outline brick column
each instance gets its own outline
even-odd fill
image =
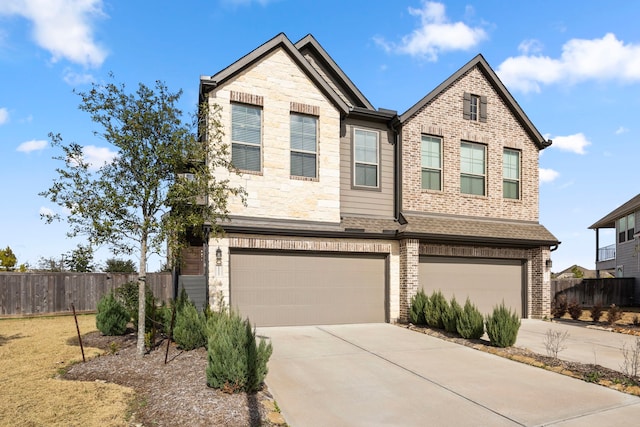
[[[408,322],[412,296],[415,296],[419,288],[418,270],[419,264],[419,240],[415,239],[404,239],[399,242],[400,262],[400,307],[399,320],[402,322]]]
[[[530,311],[527,317],[534,318],[539,318],[550,317],[551,296],[550,281],[551,270],[546,266],[546,262],[550,257],[550,252],[549,247],[540,247],[531,250],[530,263],[531,261],[531,271],[529,288],[530,292],[529,295],[531,299],[529,303]]]

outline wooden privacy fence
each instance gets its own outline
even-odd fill
[[[603,278],[599,279],[555,279],[551,281],[551,297],[552,303],[557,294],[564,293],[568,302],[575,301],[584,306],[592,306],[599,302],[604,307],[614,304],[621,306],[629,306],[638,305],[640,302],[635,294],[636,287],[634,278]]]
[[[119,273],[71,273],[67,272],[57,273],[50,272],[36,273],[0,273],[0,315],[25,315],[70,312],[72,302],[77,311],[95,311],[99,300],[104,295],[130,281],[137,281],[137,274]],[[146,284],[159,301],[167,301],[174,297],[174,288],[171,273],[148,273],[146,277]]]

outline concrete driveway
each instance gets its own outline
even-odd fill
[[[387,324],[362,324],[323,326],[258,328],[258,335],[269,337],[274,347],[266,381],[290,426],[458,426],[462,425],[507,426],[519,425],[534,426],[634,425],[640,416],[640,399],[602,387],[522,364]]]

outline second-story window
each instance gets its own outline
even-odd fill
[[[436,190],[441,191],[442,157],[442,139],[437,137],[423,135],[421,143],[421,185],[422,189]]]
[[[354,185],[358,186],[376,188],[379,186],[379,155],[378,132],[359,129],[354,129]]]
[[[290,116],[290,146],[291,152],[290,156],[291,168],[290,172],[292,176],[297,176],[313,178],[317,177],[317,117],[292,113]]]
[[[624,243],[622,242],[633,240],[635,232],[635,215],[636,214],[632,213],[618,220],[618,243]]]
[[[234,166],[241,170],[252,171],[261,171],[261,108],[254,106],[242,104],[232,104],[232,124],[231,128],[232,150],[232,162]]]
[[[520,151],[505,148],[503,154],[503,197],[509,199],[520,199]]]
[[[480,195],[484,196],[486,193],[485,187],[486,173],[486,148],[484,145],[467,142],[462,142],[460,152],[461,189],[461,193],[466,194]]]

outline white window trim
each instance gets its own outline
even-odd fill
[[[516,149],[505,147],[503,150],[503,182],[505,181],[512,182],[516,182],[518,186],[518,198],[509,198],[505,197],[504,192],[504,183],[503,186],[503,199],[510,200],[522,200],[522,152]],[[519,178],[514,180],[515,179],[508,179],[504,177],[504,153],[508,151],[513,152],[518,155],[518,174]]]
[[[230,154],[232,159],[233,147],[234,144],[247,146],[254,147],[259,147],[260,151],[260,166],[259,170],[246,169],[238,168],[238,170],[251,174],[261,174],[263,169],[263,143],[264,133],[263,118],[264,114],[263,107],[260,105],[248,104],[240,102],[231,102],[230,105],[231,106],[230,110],[231,120],[230,118],[231,127],[233,127],[233,105],[239,105],[257,109],[260,110],[260,144],[255,144],[247,143],[243,141],[237,141],[233,140],[233,131],[230,132],[231,146],[231,152]]]
[[[421,134],[421,150],[422,152],[422,145],[424,142],[422,139],[423,137],[427,137],[431,138],[438,139],[440,143],[439,161],[439,168],[426,167],[422,166],[422,158],[421,161],[421,170],[420,168],[421,176],[421,189],[425,191],[436,191],[440,192],[443,191],[443,137],[426,134]],[[440,189],[436,190],[424,187],[422,180],[422,173],[425,169],[427,170],[438,171],[440,174]]]
[[[469,193],[462,192],[462,185],[460,185],[460,193],[467,196],[482,197],[487,197],[488,193],[487,189],[488,159],[488,147],[484,144],[468,141],[463,140],[460,144],[460,150],[463,144],[468,144],[474,146],[482,147],[484,151],[484,173],[481,175],[462,172],[462,168],[460,163],[460,180],[461,180],[463,175],[474,177],[482,177],[484,186],[483,194],[479,194]],[[461,163],[461,155],[460,157],[460,161]]]
[[[352,187],[360,189],[380,189],[381,173],[381,169],[380,165],[381,161],[381,156],[380,135],[379,131],[375,130],[354,127],[352,137]],[[376,145],[377,163],[365,162],[356,160],[356,132],[358,131],[372,133],[376,135]],[[376,174],[376,185],[374,186],[359,184],[356,181],[356,164],[368,165],[372,165],[376,166],[377,173]]]
[[[319,136],[319,120],[317,116],[309,115],[292,111],[290,113],[290,121],[292,116],[305,116],[310,117],[315,119],[315,151],[311,151],[296,149],[291,148],[291,138],[290,141],[290,153],[294,153],[313,154],[315,157],[315,177],[309,177],[302,175],[295,175],[291,173],[291,165],[289,165],[289,170],[291,178],[292,177],[319,180],[319,158],[318,154]]]

